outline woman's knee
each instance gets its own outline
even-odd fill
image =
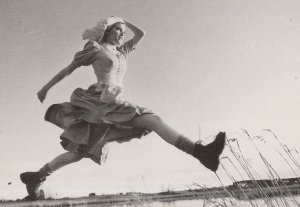
[[[155,114],[151,114],[148,116],[150,116],[152,120],[156,123],[158,122],[162,122],[163,121],[161,117],[159,115]]]
[[[150,120],[150,125],[152,130],[154,130],[158,127],[160,126],[163,121],[161,117],[159,115],[155,114],[150,114],[152,115],[148,115],[148,119]]]
[[[75,162],[80,161],[83,157],[84,156],[80,153],[74,152],[69,152],[69,157],[70,161]]]
[[[159,126],[162,121],[161,117],[155,114],[145,114],[147,115],[138,116],[133,119],[129,124],[129,126],[132,126],[146,129],[151,130],[155,130]]]

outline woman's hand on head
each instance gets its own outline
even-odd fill
[[[43,89],[42,89],[37,93],[38,99],[39,99],[42,104],[45,99],[47,94],[47,90]]]

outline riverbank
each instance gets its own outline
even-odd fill
[[[18,207],[20,206],[29,207],[35,206],[33,207],[60,206],[82,206],[93,205],[110,206],[118,204],[139,204],[137,203],[143,204],[150,203],[155,201],[164,202],[170,202],[180,200],[188,200],[199,199],[203,198],[203,193],[192,191],[191,192],[187,191],[174,191],[170,192],[165,192],[154,194],[130,193],[125,194],[107,195],[92,196],[86,197],[74,198],[52,199],[43,200],[35,201],[14,201],[4,202],[0,203],[0,206],[11,207]],[[208,194],[205,195],[208,196]]]
[[[91,194],[85,197],[75,198],[50,199],[35,201],[24,201],[20,200],[14,201],[1,201],[0,206],[11,207],[27,207],[32,206],[36,207],[59,206],[95,206],[99,205],[107,207],[119,204],[125,205],[126,204],[148,204],[156,201],[161,202],[170,202],[182,200],[188,200],[201,199],[205,200],[223,198],[229,197],[244,200],[260,198],[269,198],[279,196],[287,196],[300,195],[300,184],[269,186],[262,186],[258,185],[255,187],[243,186],[240,182],[225,187],[225,188],[220,187],[210,188],[204,188],[192,190],[180,191],[170,191],[150,194],[138,193],[133,192],[124,194],[99,195]],[[254,182],[261,184],[256,181]]]

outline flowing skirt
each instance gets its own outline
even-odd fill
[[[122,99],[117,99],[110,102],[100,101],[101,93],[96,91],[96,86],[95,84],[86,89],[78,88],[73,91],[70,102],[66,102],[58,104],[54,104],[49,107],[45,115],[45,120],[50,122],[58,126],[64,130],[60,137],[62,146],[66,151],[82,153],[84,157],[90,158],[94,161],[99,164],[105,160],[107,155],[104,149],[106,143],[115,141],[120,143],[129,141],[134,138],[139,138],[151,132],[141,128],[130,127],[130,121],[135,117],[153,113],[153,112],[144,107],[140,107]]]

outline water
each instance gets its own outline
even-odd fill
[[[164,202],[149,202],[145,203],[127,204],[108,205],[102,205],[100,206],[107,207],[198,207],[203,205],[203,201],[201,200],[180,200],[182,201]],[[85,207],[97,207],[100,205],[95,204],[93,205],[88,205]]]
[[[155,202],[146,201],[141,203],[131,204],[123,204],[105,205],[105,207],[217,207],[221,206],[232,207],[250,207],[252,206],[250,202],[251,201],[232,199],[227,198],[225,199],[212,199],[204,201],[205,200],[181,200],[169,202],[159,202],[155,201]],[[261,199],[251,200],[254,206],[265,207],[272,206],[276,206],[276,207],[280,206],[300,206],[300,196],[294,196],[296,197],[273,198],[266,200]],[[94,205],[89,205],[86,207],[93,207],[100,206],[96,204]],[[223,203],[226,202],[226,204]],[[298,205],[297,204],[298,201]]]

